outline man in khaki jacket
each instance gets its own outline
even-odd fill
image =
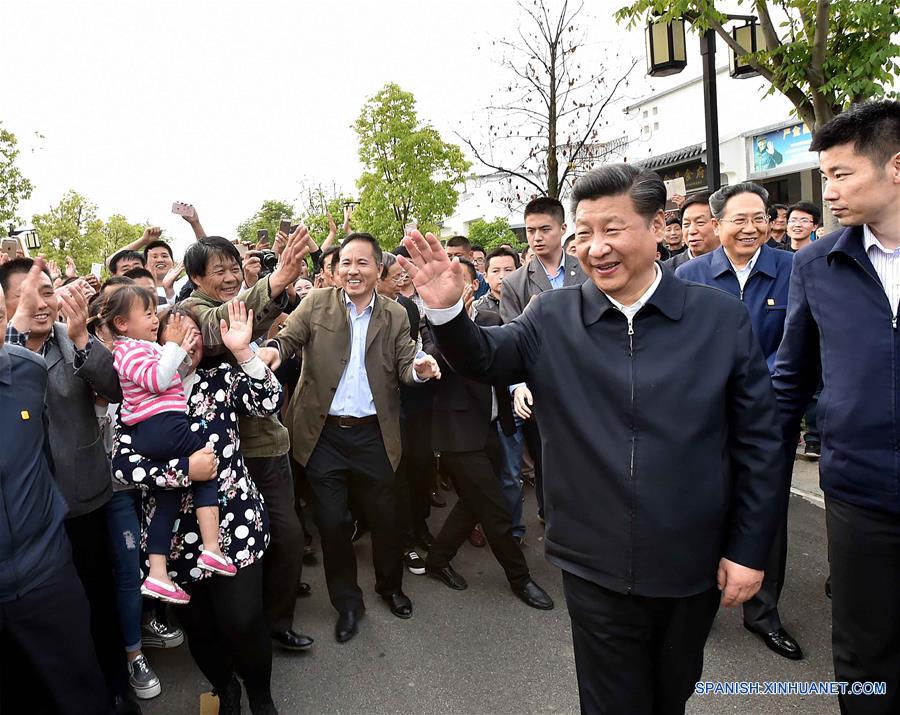
[[[294,458],[307,469],[322,543],[325,572],[330,598],[339,615],[334,632],[339,643],[349,640],[358,632],[358,621],[364,611],[363,596],[357,582],[355,556],[351,539],[352,521],[348,505],[349,489],[357,491],[371,531],[377,591],[396,617],[410,618],[413,604],[402,591],[402,561],[394,491],[395,471],[401,458],[399,383],[412,384],[440,376],[436,361],[429,356],[417,356],[405,308],[374,293],[382,267],[382,250],[372,235],[355,232],[343,240],[335,273],[341,287],[316,289],[309,293],[287,320],[277,338],[269,343],[278,348],[283,361],[302,350],[302,373],[288,412]]]

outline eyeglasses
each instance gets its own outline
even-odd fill
[[[786,222],[790,225],[810,225],[814,223],[812,219],[808,218],[792,218]]]
[[[720,222],[728,222],[739,228],[746,226],[751,221],[755,226],[760,227],[767,225],[769,222],[769,217],[766,215],[759,215],[751,218],[740,216],[734,219],[720,219]]]

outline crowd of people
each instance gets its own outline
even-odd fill
[[[751,181],[678,198],[678,211],[666,213],[666,187],[655,173],[631,164],[603,165],[577,180],[571,196],[572,232],[560,201],[541,196],[524,207],[527,246],[504,245],[488,252],[459,235],[442,242],[411,228],[390,253],[376,237],[333,224],[322,246],[287,216],[273,240],[250,246],[205,232],[194,206],[178,205],[195,237],[179,262],[155,227],[108,258],[106,278],[36,257],[0,257],[0,414],[5,446],[0,452],[0,708],[12,713],[134,713],[163,689],[144,650],[186,646],[219,698],[219,713],[240,713],[243,691],[254,714],[277,712],[271,691],[272,647],[307,652],[315,643],[294,621],[298,598],[310,594],[301,570],[313,547],[313,518],[339,644],[357,636],[366,610],[353,542],[369,533],[378,598],[396,618],[413,618],[415,606],[403,589],[403,574],[426,575],[454,591],[469,587],[452,562],[465,542],[488,547],[509,582],[511,596],[538,610],[554,609],[552,597],[533,579],[525,555],[524,488],[532,482],[548,560],[562,570],[582,710],[587,713],[681,713],[701,676],[704,645],[719,607],[742,606],[744,626],[774,652],[790,660],[804,657],[777,608],[787,569],[788,494],[797,446],[819,464],[826,505],[835,678],[887,683],[885,696],[841,695],[843,713],[896,713],[900,707],[900,343],[900,102],[858,104],[816,131],[813,141],[824,179],[823,199],[843,228],[823,237],[821,207],[805,201],[784,207]],[[445,488],[457,497],[436,535],[428,527]]]

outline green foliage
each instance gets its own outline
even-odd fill
[[[359,138],[359,158],[365,169],[357,184],[360,191],[360,204],[354,215],[354,228],[372,233],[386,247],[395,247],[403,235],[405,224],[417,221],[420,230],[437,231],[440,221],[454,211],[458,200],[457,186],[463,179],[470,166],[459,147],[443,141],[435,129],[419,121],[413,95],[390,82],[366,102],[354,126]]]
[[[238,236],[241,242],[257,243],[257,231],[261,229],[267,229],[269,233],[269,239],[270,245],[274,240],[282,218],[293,219],[295,209],[293,205],[284,201],[272,200],[265,200],[257,212],[237,227]]]
[[[145,227],[140,224],[132,224],[122,215],[113,215],[105,222],[97,216],[97,206],[75,191],[70,189],[47,213],[34,215],[32,220],[34,228],[38,230],[41,243],[40,253],[64,266],[66,256],[72,256],[81,275],[88,273],[92,263],[104,263],[107,258],[125,245],[141,237]]]
[[[305,187],[301,193],[300,199],[301,205],[300,216],[315,241],[320,246],[327,236],[329,231],[328,216],[332,218],[338,229],[337,241],[341,240],[344,234],[343,230],[344,212],[346,206],[354,202],[353,198],[338,191],[335,186],[327,187],[320,184],[312,187]]]
[[[767,49],[756,53],[740,53],[772,84],[768,93],[781,92],[792,102],[798,116],[812,128],[817,128],[854,102],[898,95],[891,89],[900,71],[900,46],[891,41],[900,31],[900,16],[893,2],[868,2],[861,0],[830,0],[829,4],[810,0],[784,0],[778,4],[778,16],[773,20],[764,0],[736,0],[736,4],[757,15],[767,38]],[[695,30],[701,32],[712,27],[727,44],[733,42],[726,31],[727,16],[714,0],[636,0],[616,12],[616,19],[635,25],[651,14],[667,20],[679,17],[689,17]]]
[[[471,244],[483,246],[488,254],[503,244],[518,245],[518,238],[511,229],[506,218],[500,217],[489,222],[482,219],[478,219],[470,223],[468,229],[468,238]]]
[[[6,236],[6,224],[15,221],[17,209],[20,202],[31,197],[33,189],[32,183],[22,174],[20,169],[16,166],[15,161],[19,154],[17,147],[17,139],[14,134],[2,128],[0,123],[0,229]]]

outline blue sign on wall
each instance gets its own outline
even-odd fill
[[[757,173],[767,172],[777,169],[788,168],[798,165],[815,162],[816,157],[808,151],[812,137],[810,130],[804,123],[798,123],[783,128],[752,136],[752,172]]]

